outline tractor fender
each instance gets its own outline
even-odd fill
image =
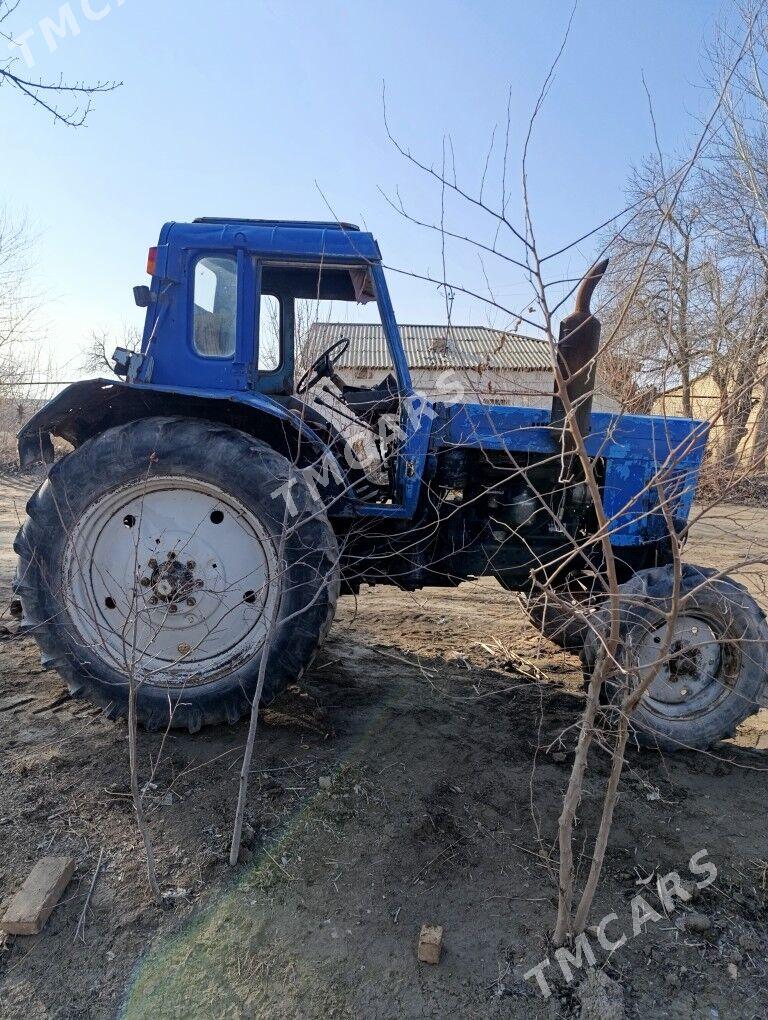
[[[261,439],[301,467],[316,466],[316,476],[332,483],[323,495],[338,496],[338,489],[345,489],[348,473],[324,440],[295,411],[289,410],[276,401],[260,393],[228,391],[212,395],[197,391],[100,379],[92,379],[72,384],[45,404],[25,425],[18,435],[19,460],[23,468],[39,463],[51,464],[54,460],[53,437],[60,437],[76,448],[89,439],[114,426],[148,417],[172,415],[220,422]]]

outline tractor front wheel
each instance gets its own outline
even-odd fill
[[[196,732],[202,725],[235,721],[249,711],[265,655],[263,698],[268,701],[305,671],[331,624],[339,589],[338,549],[324,509],[313,501],[303,477],[283,456],[255,438],[217,423],[185,418],[153,418],[122,424],[88,441],[57,464],[27,505],[28,517],[17,538],[17,591],[23,605],[23,626],[40,644],[44,666],[59,670],[74,696],[88,697],[115,718],[127,712],[130,687],[136,685],[138,719],[151,730],[172,726]]]
[[[594,576],[583,577],[574,575],[565,582],[550,589],[532,588],[519,596],[522,605],[532,623],[543,636],[562,649],[573,652],[582,652],[590,627],[589,618],[595,607],[596,580]]]
[[[637,686],[647,684],[629,721],[637,743],[669,752],[688,749],[707,749],[719,740],[733,736],[737,726],[758,709],[765,696],[768,677],[768,628],[764,612],[742,585],[707,568],[683,565],[677,607],[673,605],[674,582],[672,565],[640,571],[620,588],[619,641],[612,661],[605,662],[612,614],[606,601],[592,619],[582,658],[587,681],[596,667],[603,669],[605,680],[602,693],[609,720],[612,713]]]

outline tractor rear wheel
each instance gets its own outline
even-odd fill
[[[607,667],[603,696],[605,705],[616,705],[632,687],[652,678],[630,720],[636,742],[665,751],[708,748],[721,739],[733,736],[737,725],[756,711],[765,697],[768,683],[768,627],[764,613],[743,585],[708,569],[683,564],[680,589],[681,605],[671,624],[668,615],[672,611],[673,567],[666,566],[640,571],[620,588],[619,643],[615,656],[616,666]],[[610,611],[605,602],[593,618],[582,656],[586,680],[605,659],[605,641],[610,631]]]
[[[24,627],[40,644],[44,666],[59,670],[74,696],[88,697],[115,718],[126,714],[130,685],[136,685],[138,719],[151,730],[169,726],[197,731],[203,725],[236,721],[250,710],[263,656],[267,656],[263,697],[266,702],[306,670],[333,619],[339,588],[339,556],[335,537],[322,506],[313,501],[304,479],[286,458],[255,438],[214,422],[171,417],[140,420],[116,427],[90,440],[55,465],[27,506],[28,518],[14,543],[18,558],[16,589],[23,605]]]

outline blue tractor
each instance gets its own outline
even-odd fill
[[[261,676],[266,701],[303,675],[332,623],[338,595],[386,583],[410,590],[490,576],[521,596],[541,630],[564,646],[580,649],[590,672],[607,625],[602,605],[607,536],[622,586],[621,646],[628,674],[644,675],[659,644],[670,649],[631,720],[639,740],[667,749],[710,746],[756,709],[765,689],[768,631],[762,612],[743,587],[704,568],[682,568],[683,610],[666,631],[673,587],[672,540],[685,528],[707,439],[706,427],[696,421],[591,412],[599,326],[588,304],[606,263],[596,266],[579,288],[575,312],[563,321],[557,360],[566,384],[547,409],[490,405],[457,398],[472,382],[445,374],[446,399],[428,399],[415,392],[374,236],[350,224],[207,218],[165,225],[147,264],[152,283],[133,291],[147,318],[140,350],[115,352],[115,378],[71,384],[34,415],[18,437],[21,464],[51,463],[47,478],[32,497],[15,545],[24,626],[42,649],[43,666],[59,670],[75,697],[87,697],[118,718],[135,693],[138,717],[149,730],[237,722],[249,709]],[[390,372],[352,385],[343,375],[352,354],[343,324],[373,317]],[[603,527],[575,453],[574,420],[579,422],[609,528]],[[54,463],[53,436],[75,448]]]

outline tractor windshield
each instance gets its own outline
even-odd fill
[[[393,424],[399,417],[400,405],[393,361],[379,311],[373,278],[365,266],[300,266],[292,265],[264,265],[262,271],[258,363],[260,372],[276,371],[288,349],[293,349],[295,367],[295,395],[309,414],[320,414],[334,432],[374,476],[386,477],[388,456],[394,451]]]

